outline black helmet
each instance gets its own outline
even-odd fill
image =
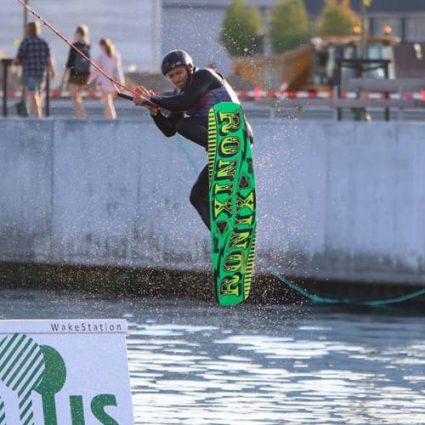
[[[162,61],[161,68],[163,75],[165,75],[171,70],[177,67],[182,65],[189,66],[193,66],[193,60],[191,56],[187,52],[183,50],[173,50],[164,56]]]

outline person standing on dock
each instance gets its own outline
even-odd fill
[[[42,98],[41,93],[45,76],[47,70],[50,74],[50,78],[54,78],[55,74],[55,69],[48,43],[40,37],[41,31],[39,22],[29,22],[26,29],[27,35],[21,43],[18,49],[17,55],[12,64],[22,66],[22,77],[24,89],[26,93],[26,97],[30,99],[31,105],[31,111],[34,116],[40,118],[42,117]]]
[[[74,105],[75,115],[78,118],[86,118],[86,113],[84,107],[82,96],[82,92],[88,82],[90,74],[90,63],[79,53],[74,48],[70,48],[66,65],[62,80],[62,85],[63,87],[67,81],[68,83],[70,94]],[[78,25],[75,31],[75,40],[73,45],[90,58],[89,31],[87,25]]]
[[[109,75],[116,76],[118,83],[125,84],[124,74],[122,68],[122,62],[120,53],[117,51],[115,46],[109,38],[103,38],[98,42],[101,49],[101,54],[97,57],[96,62],[99,67]],[[90,76],[89,82],[90,82],[97,78],[97,84],[101,94],[101,100],[104,104],[104,117],[108,119],[117,119],[117,114],[114,104],[114,100],[117,90],[113,83],[96,69],[94,69]]]

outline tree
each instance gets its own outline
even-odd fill
[[[320,13],[317,31],[318,35],[323,36],[343,36],[352,35],[354,27],[360,25],[359,19],[355,12],[351,9],[350,0],[341,0],[341,3],[337,0],[326,0],[324,7]]]
[[[263,51],[263,26],[261,16],[257,6],[247,6],[244,0],[233,0],[227,9],[220,34],[220,41],[224,46],[231,56],[249,56]]]
[[[302,0],[278,0],[275,3],[271,11],[270,26],[270,39],[273,50],[278,53],[291,49],[298,46],[308,40],[309,36],[309,18]]]

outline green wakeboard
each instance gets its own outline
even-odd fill
[[[212,247],[211,251],[215,285],[215,292],[218,303],[222,305],[233,305],[238,304],[246,300],[249,294],[253,271],[256,225],[256,206],[255,183],[251,148],[243,112],[240,105],[230,102],[223,102],[215,105],[209,112],[208,135],[209,190],[210,200],[211,234]]]

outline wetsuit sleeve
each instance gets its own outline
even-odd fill
[[[159,112],[154,116],[152,115],[153,120],[162,133],[167,137],[171,137],[171,136],[175,135],[177,123],[180,119],[182,115],[178,113],[171,113],[170,116],[166,117]]]
[[[195,72],[192,81],[188,89],[181,93],[171,96],[153,96],[151,99],[152,102],[161,107],[170,111],[178,111],[182,112],[187,110],[194,106],[198,100],[210,90],[215,81],[214,76],[207,70]]]

